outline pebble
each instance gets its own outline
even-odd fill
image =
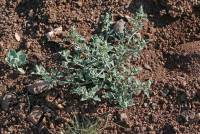
[[[57,108],[62,109],[64,109],[64,106],[61,104],[57,104]]]
[[[7,91],[6,90],[6,86],[4,86],[1,82],[0,85],[0,101],[2,96],[3,96],[3,92]],[[1,84],[2,84],[2,85],[1,86]]]
[[[31,42],[26,42],[25,45],[28,49],[29,48],[31,47]]]
[[[121,113],[120,116],[120,120],[123,121],[128,121],[128,117],[126,113]]]
[[[39,122],[43,114],[43,112],[42,108],[38,107],[40,106],[35,106],[31,112],[28,116],[29,117],[27,117],[29,121],[35,125],[36,124]]]
[[[148,64],[144,64],[144,69],[151,71],[152,71],[152,69]]]
[[[131,127],[130,121],[126,113],[124,111],[123,113],[117,112],[116,116],[117,118],[117,122],[125,127],[129,128],[130,127]]]
[[[121,19],[117,21],[114,26],[114,31],[117,33],[124,33],[125,23],[126,22],[122,19]]]
[[[63,30],[62,27],[58,27],[53,30],[53,31],[55,35],[57,35],[61,34]]]
[[[15,38],[19,43],[21,40],[21,38],[19,34],[17,33],[15,33]]]
[[[39,80],[34,83],[30,85],[29,84],[27,88],[30,93],[35,95],[38,94],[39,94],[45,91],[50,90],[48,83],[42,80]]]
[[[195,120],[200,120],[200,113],[197,113],[195,116]]]
[[[156,131],[149,131],[149,134],[156,134]]]
[[[52,31],[51,31],[47,33],[46,36],[48,39],[52,38],[54,36],[54,32]]]
[[[57,35],[60,35],[63,31],[62,27],[60,27],[62,26],[58,27],[47,33],[46,36],[49,40],[50,39]]]
[[[83,2],[80,0],[76,2],[73,3],[77,3],[75,4],[79,7],[82,7],[83,6]]]
[[[139,133],[140,131],[140,127],[136,126],[138,127],[134,127],[133,131],[136,133]]]
[[[0,41],[0,47],[4,48],[2,47],[4,46],[3,42]]]
[[[132,18],[133,17],[131,17],[127,15],[123,16],[129,21],[127,22],[130,22]]]

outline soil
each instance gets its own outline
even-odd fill
[[[200,134],[200,47],[200,3],[196,0],[115,0],[106,0],[108,1],[95,0],[0,0],[0,56],[2,60],[0,60],[0,133],[61,133],[61,131],[66,130],[67,124],[74,114],[79,114],[90,116],[95,116],[101,118],[100,123],[102,128],[100,133],[105,134],[119,134],[123,133],[132,134],[136,133],[141,134],[173,134],[177,133],[184,134]],[[127,16],[133,16],[136,10],[141,5],[143,5],[145,13],[147,13],[149,21],[145,25],[144,29],[142,32],[143,36],[149,39],[148,46],[141,52],[141,57],[137,62],[133,62],[133,65],[143,67],[143,70],[138,77],[144,81],[149,79],[153,80],[152,89],[150,99],[144,95],[134,96],[135,105],[125,109],[120,109],[105,102],[98,104],[90,104],[80,103],[76,97],[66,93],[63,88],[58,86],[44,93],[35,95],[28,93],[27,86],[37,80],[31,74],[35,64],[42,64],[50,68],[56,65],[55,59],[60,58],[55,53],[69,46],[60,42],[65,38],[65,34],[46,42],[45,34],[53,29],[62,26],[64,33],[68,31],[71,26],[77,25],[78,32],[89,40],[92,34],[96,34],[100,15],[108,11],[112,12],[114,17]],[[26,68],[27,72],[26,75],[21,75],[12,70],[3,60],[8,52],[11,48],[23,50],[28,54],[29,62]],[[20,37],[20,41],[15,38],[16,32]],[[125,119],[120,123],[122,119],[117,117],[122,115]],[[107,119],[108,125],[103,127]]]

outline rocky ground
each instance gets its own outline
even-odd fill
[[[200,133],[200,53],[200,3],[196,0],[102,0],[10,0],[0,0],[0,59],[0,98],[0,133],[60,133],[67,130],[67,123],[72,119],[72,115],[80,114],[92,116],[100,118],[101,133],[110,134],[125,133],[130,134],[134,133],[155,134],[173,134],[177,133],[184,134],[196,134]],[[41,94],[29,93],[27,87],[37,79],[30,75],[35,64],[41,63],[49,67],[56,66],[54,60],[58,57],[53,54],[68,46],[61,43],[70,27],[76,23],[79,33],[88,39],[95,33],[98,26],[100,15],[110,10],[115,18],[126,16],[133,16],[140,5],[143,5],[145,13],[148,15],[148,20],[142,32],[143,36],[149,39],[148,46],[142,51],[140,60],[132,64],[134,65],[141,66],[143,70],[138,77],[142,80],[153,79],[152,92],[150,98],[143,95],[135,97],[135,105],[126,109],[120,109],[110,105],[105,102],[96,105],[80,103],[75,97],[65,93],[61,86]],[[27,66],[28,73],[25,75],[20,75],[10,68],[4,61],[7,52],[11,48],[23,50],[27,53],[29,62]],[[57,38],[47,42],[44,37],[48,32],[58,27],[62,27],[63,34]],[[109,124],[103,127],[106,121]]]

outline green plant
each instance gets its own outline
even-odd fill
[[[63,77],[62,73],[56,70],[57,69],[52,69],[51,68],[50,73],[41,65],[36,65],[36,67],[35,72],[31,73],[33,74],[42,76],[42,79],[47,82],[48,82],[50,88],[51,87],[52,87],[56,85],[60,82],[59,78]]]
[[[116,102],[120,107],[125,108],[133,104],[133,95],[143,92],[148,96],[151,84],[151,81],[141,82],[134,77],[141,70],[138,68],[130,66],[130,61],[132,57],[139,56],[139,52],[143,49],[146,44],[146,41],[138,35],[143,27],[143,19],[146,19],[142,7],[140,10],[132,20],[132,27],[130,30],[125,28],[125,32],[119,35],[112,30],[111,15],[112,14],[106,13],[101,23],[102,27],[101,34],[97,35],[94,35],[89,43],[86,43],[84,38],[80,35],[79,35],[74,26],[70,31],[67,39],[71,41],[74,47],[72,50],[65,50],[60,53],[64,59],[62,66],[64,69],[60,78],[56,77],[56,82],[58,82],[71,85],[72,88],[70,89],[71,93],[77,94],[81,96],[81,101],[86,101],[90,100],[97,101],[101,101],[101,97],[108,99],[111,102]],[[119,39],[117,43],[115,43],[115,39]],[[100,97],[99,92],[103,92]],[[44,81],[47,78],[43,77]],[[42,73],[36,73],[39,74],[44,74]]]
[[[133,27],[129,30],[127,30],[126,37],[128,40],[127,44],[130,45],[134,44],[134,47],[133,52],[135,56],[138,56],[140,51],[146,46],[147,42],[145,39],[141,38],[140,31],[143,28],[144,24],[143,26],[143,21],[147,21],[147,15],[144,13],[142,5],[139,10],[136,14],[135,16],[130,22]]]
[[[27,58],[26,54],[22,51],[20,51],[16,52],[16,51],[12,49],[10,50],[9,51],[6,58],[5,57],[5,61],[9,64],[8,65],[13,68],[18,70],[20,73],[24,74],[25,72],[21,66],[25,65],[27,62]]]
[[[98,132],[99,128],[99,123],[97,119],[91,119],[87,117],[83,116],[85,117],[81,116],[82,117],[75,116],[73,120],[72,120],[70,124],[69,122],[67,133],[65,134],[96,134],[100,133]]]

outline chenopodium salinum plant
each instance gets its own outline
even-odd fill
[[[25,72],[23,68],[20,67],[24,65],[27,63],[27,58],[26,54],[22,51],[20,51],[16,52],[16,51],[12,49],[10,50],[9,51],[5,59],[5,60],[8,64],[9,66],[19,71],[20,73],[25,74]]]
[[[97,35],[94,35],[89,43],[86,43],[83,37],[76,31],[74,26],[69,33],[68,39],[72,42],[74,46],[74,50],[66,50],[59,53],[64,57],[63,65],[64,69],[63,73],[65,78],[61,83],[73,85],[70,91],[81,96],[81,101],[92,100],[97,101],[101,101],[101,97],[106,98],[110,101],[115,102],[121,107],[125,108],[133,104],[133,94],[138,94],[143,91],[148,97],[151,84],[151,81],[141,82],[134,77],[140,70],[140,68],[134,68],[129,65],[129,59],[134,56],[138,56],[139,52],[143,49],[147,42],[142,38],[138,36],[139,31],[143,28],[143,20],[146,19],[142,7],[140,10],[132,20],[132,30],[125,29],[124,33],[119,35],[112,30],[111,15],[107,12],[102,21],[102,27],[101,34]],[[119,39],[118,43],[114,45],[113,36]],[[103,96],[99,97],[98,92],[104,91]]]
[[[63,76],[62,72],[61,72],[56,69],[52,69],[48,72],[42,65],[36,65],[36,67],[35,72],[31,73],[37,75],[41,75],[43,80],[47,82],[49,86],[49,88],[53,88],[52,87],[57,85],[60,81],[59,79],[63,77]]]

